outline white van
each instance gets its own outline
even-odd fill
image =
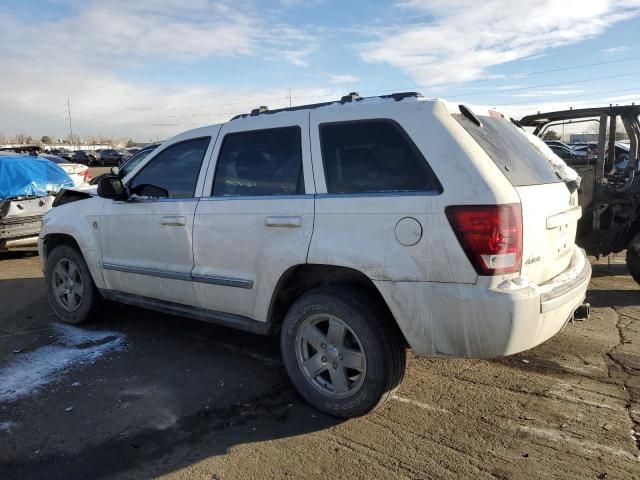
[[[495,112],[474,112],[408,93],[363,99],[352,94],[336,102],[272,111],[262,108],[224,123],[187,131],[165,142],[123,179],[114,176],[101,179],[96,195],[69,189],[57,197],[56,206],[45,218],[38,243],[52,307],[61,320],[75,324],[89,319],[103,298],[259,333],[280,335],[283,359],[293,384],[312,405],[333,415],[347,417],[365,414],[386,399],[404,376],[406,344],[421,356],[494,357],[531,349],[560,331],[583,301],[591,273],[589,262],[574,242],[578,217],[577,191],[517,126]]]

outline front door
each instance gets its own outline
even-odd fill
[[[242,316],[262,321],[266,320],[271,295],[281,275],[292,266],[305,263],[313,228],[314,194],[309,148],[307,111],[271,116],[267,115],[230,122],[222,128],[213,156],[212,167],[207,177],[202,198],[197,208],[194,230],[194,254],[195,264],[192,277],[197,298],[203,308]]]
[[[210,135],[198,138],[181,141],[168,146],[154,155],[127,182],[132,195],[128,201],[107,201],[101,217],[100,226],[103,277],[108,289],[187,305],[197,305],[191,279],[191,271],[193,267],[192,236],[194,216],[197,204],[196,189],[208,148],[211,142]]]

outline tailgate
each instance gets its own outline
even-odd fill
[[[581,209],[578,205],[577,193],[571,194],[564,183],[547,184],[515,187],[521,199],[522,209],[523,233],[522,276],[537,284],[543,284],[567,269],[570,263],[575,242],[577,222],[581,215]]]

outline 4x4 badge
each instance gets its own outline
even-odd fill
[[[541,261],[541,257],[539,256],[535,257],[532,257],[526,260],[525,263],[527,265],[533,264],[534,263],[539,262]]]

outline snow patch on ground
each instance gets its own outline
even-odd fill
[[[0,370],[0,402],[14,401],[20,398],[31,394],[46,385],[59,379],[67,371],[77,366],[94,363],[98,359],[108,353],[122,350],[124,346],[125,335],[119,332],[107,331],[94,331],[68,325],[54,325],[54,332],[55,342],[31,352],[22,354]]]

